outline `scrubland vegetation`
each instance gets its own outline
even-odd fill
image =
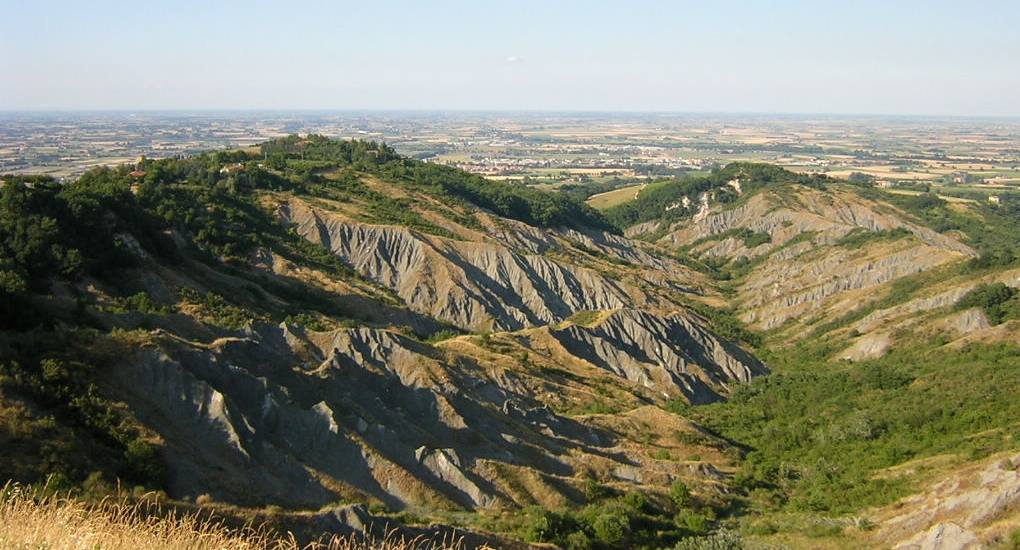
[[[421,213],[422,206],[374,191],[364,178],[375,177],[397,182],[437,200],[463,227],[478,227],[468,203],[540,227],[560,226],[615,231],[646,221],[672,222],[694,215],[701,193],[712,191],[717,202],[733,204],[764,187],[797,184],[823,189],[835,183],[825,177],[795,174],[768,165],[736,163],[706,176],[659,181],[644,188],[636,199],[599,213],[570,196],[494,182],[455,169],[403,158],[383,144],[297,136],[266,143],[260,153],[232,152],[141,162],[135,175],[127,168],[91,170],[73,185],[60,185],[47,178],[5,177],[0,199],[0,388],[6,452],[0,458],[0,474],[38,483],[47,474],[66,487],[104,487],[117,480],[144,491],[165,486],[166,466],[158,456],[158,439],[98,387],[105,368],[124,351],[145,344],[147,330],[105,330],[88,308],[139,314],[144,320],[187,312],[212,328],[241,331],[255,323],[285,321],[315,330],[359,324],[364,319],[326,294],[263,279],[244,264],[256,250],[265,250],[346,283],[363,285],[384,301],[393,297],[359,277],[327,249],[302,239],[258,200],[286,190],[341,204],[357,204],[362,221],[400,226],[453,239],[457,236]],[[836,319],[811,327],[811,337],[795,345],[746,329],[735,308],[688,303],[720,333],[761,353],[773,374],[736,387],[727,402],[695,407],[678,402],[667,409],[697,421],[728,445],[738,464],[727,499],[697,491],[678,480],[659,494],[620,491],[590,479],[577,505],[557,510],[535,507],[495,518],[476,516],[468,524],[574,550],[628,548],[735,549],[756,547],[744,539],[770,535],[779,528],[768,518],[801,513],[836,519],[890,503],[916,489],[919,475],[892,472],[897,465],[938,455],[972,461],[1019,445],[1020,348],[1014,343],[970,344],[947,352],[940,341],[909,340],[884,357],[853,364],[832,360],[848,339],[830,334],[876,309],[902,303],[949,276],[986,273],[1018,264],[1015,231],[1020,215],[1018,203],[955,209],[934,195],[888,196],[860,181],[860,194],[881,198],[937,232],[959,232],[980,256],[944,268],[905,276],[889,284],[881,297]],[[198,517],[149,513],[144,504],[63,499],[9,486],[0,496],[0,546],[19,548],[298,548],[296,541],[257,530],[237,532]],[[181,266],[207,288],[177,288],[172,298],[159,298],[119,282],[119,271],[139,264],[139,251],[162,262]],[[954,308],[981,308],[994,326],[1020,317],[1018,291],[997,282],[975,287]],[[669,252],[704,274],[725,294],[761,260],[731,262],[687,256],[694,245]],[[852,232],[834,244],[849,250],[909,237],[907,229]],[[421,548],[420,541],[364,541],[345,539],[326,542],[320,548]],[[736,238],[748,249],[771,243],[770,234],[737,228],[712,239]],[[77,289],[82,280],[115,291],[101,304]],[[597,325],[600,311],[579,311],[567,320],[580,325]],[[445,328],[415,337],[435,343],[462,334]],[[218,284],[208,269],[248,282],[237,287]],[[615,403],[601,403],[584,414],[619,412]],[[827,524],[814,534],[839,538],[842,527]],[[812,239],[808,232],[783,246]],[[728,182],[740,180],[741,192]],[[686,196],[690,206],[676,206]]]
[[[859,364],[827,362],[827,357],[835,348],[820,345],[804,346],[774,354],[767,358],[775,373],[738,389],[728,402],[695,409],[695,414],[720,434],[748,445],[749,450],[737,480],[764,509],[786,509],[842,515],[890,502],[910,491],[912,479],[877,475],[884,469],[909,461],[946,452],[974,459],[1017,446],[1020,435],[1016,421],[1020,405],[1014,397],[1020,389],[1020,348],[1010,343],[990,346],[980,345],[954,353],[923,345],[892,352],[889,356]]]

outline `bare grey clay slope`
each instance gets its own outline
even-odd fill
[[[754,376],[766,374],[768,370],[760,361],[739,347],[713,333],[694,317],[683,313],[661,316],[634,309],[624,309],[610,312],[592,326],[570,323],[563,327],[550,330],[550,334],[571,354],[635,383],[652,389],[671,399],[682,396],[693,403],[705,403],[721,399],[732,384],[747,382]]]
[[[829,189],[824,191],[802,186],[787,186],[777,190],[764,189],[736,206],[716,205],[701,218],[678,223],[659,241],[670,246],[690,248],[695,255],[752,262],[752,267],[736,286],[735,302],[744,321],[759,330],[775,329],[789,322],[832,320],[875,296],[873,289],[901,278],[974,256],[974,251],[956,239],[912,222],[891,206],[866,199],[849,190]],[[883,240],[878,238],[858,248],[840,246],[839,241],[854,231],[886,232],[901,229],[905,236]],[[739,238],[730,233],[735,229],[767,234],[770,241],[750,248]]]
[[[691,474],[683,464],[646,458],[625,432],[604,429],[597,420],[558,414],[542,399],[549,384],[539,369],[513,367],[510,357],[486,366],[466,342],[435,348],[384,330],[363,328],[311,333],[289,325],[259,325],[242,335],[218,338],[208,342],[188,341],[161,330],[153,335],[153,343],[118,364],[111,381],[140,419],[164,438],[171,468],[171,490],[177,495],[209,494],[218,500],[250,505],[274,503],[312,508],[340,500],[380,500],[392,508],[475,509],[529,504],[516,490],[518,475],[543,485],[545,503],[576,500],[580,473],[597,463],[610,481],[630,484],[661,483]],[[703,352],[719,354],[721,343],[712,339]],[[676,382],[671,392],[682,395],[685,386]],[[569,392],[585,391],[580,381]],[[732,370],[739,360],[726,356]]]
[[[577,311],[650,306],[656,299],[640,289],[611,280],[592,269],[563,264],[537,254],[522,254],[500,244],[459,241],[421,234],[402,227],[369,225],[353,222],[292,200],[281,212],[307,239],[323,244],[365,276],[392,289],[414,310],[469,330],[511,330],[561,321]]]

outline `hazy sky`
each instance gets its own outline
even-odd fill
[[[147,2],[0,0],[0,110],[47,109],[388,109],[579,110],[1020,115],[1020,0],[988,1],[707,1],[388,1],[381,0],[284,2],[193,0]]]

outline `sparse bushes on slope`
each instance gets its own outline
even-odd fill
[[[889,241],[894,241],[911,235],[910,231],[904,228],[897,228],[889,230],[884,230],[874,231],[863,228],[855,228],[837,241],[835,245],[850,249],[857,249],[871,243],[884,240]]]
[[[887,193],[877,190],[863,190],[864,196],[891,203],[912,215],[924,224],[939,232],[959,231],[966,235],[965,242],[979,253],[979,257],[969,260],[968,270],[975,271],[1012,266],[1020,262],[1016,239],[1016,229],[1020,224],[1020,199],[1004,197],[1003,204],[998,207],[986,204],[968,205],[964,208],[955,208],[935,194],[906,195]]]
[[[89,435],[93,442],[92,451],[96,456],[88,457],[95,467],[111,478],[119,478],[129,483],[154,488],[162,487],[165,482],[166,468],[154,444],[147,440],[139,427],[126,412],[108,399],[95,383],[103,367],[100,352],[88,350],[108,345],[114,355],[124,345],[115,342],[116,336],[100,337],[92,331],[64,329],[58,332],[36,332],[20,335],[17,342],[8,342],[0,358],[0,390],[14,392],[31,399],[33,404],[53,415],[74,431]],[[62,456],[60,452],[53,452],[42,467],[49,473],[58,473],[73,483],[81,482],[90,472],[79,470],[80,457]]]
[[[719,533],[713,534],[705,537],[689,538],[682,540],[675,545],[674,550],[746,550],[748,547],[739,535],[730,531],[724,531]]]

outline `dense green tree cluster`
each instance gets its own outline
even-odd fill
[[[154,249],[158,249],[159,235],[151,230],[157,225],[152,217],[138,207],[125,179],[125,170],[112,170],[104,168],[92,171],[75,184],[63,186],[49,178],[6,177],[0,196],[0,311],[0,326],[25,325],[30,311],[22,302],[27,293],[45,291],[54,279],[74,280],[85,272],[101,275],[134,263],[135,258],[128,249],[134,244],[128,234],[139,235]]]
[[[687,540],[688,545],[697,543],[689,539],[698,539],[707,534],[714,519],[714,511],[699,505],[682,482],[675,482],[671,488],[672,502],[659,504],[640,493],[631,493],[621,496],[606,496],[575,510],[554,511],[539,507],[527,509],[518,529],[519,535],[527,541],[555,543],[562,548],[581,550],[627,548],[662,548]]]
[[[961,298],[956,305],[958,309],[964,309],[978,307],[984,311],[993,325],[999,324],[1006,320],[1020,318],[1020,301],[1017,289],[1008,286],[1003,283],[999,282],[990,284],[986,283],[978,285]]]

